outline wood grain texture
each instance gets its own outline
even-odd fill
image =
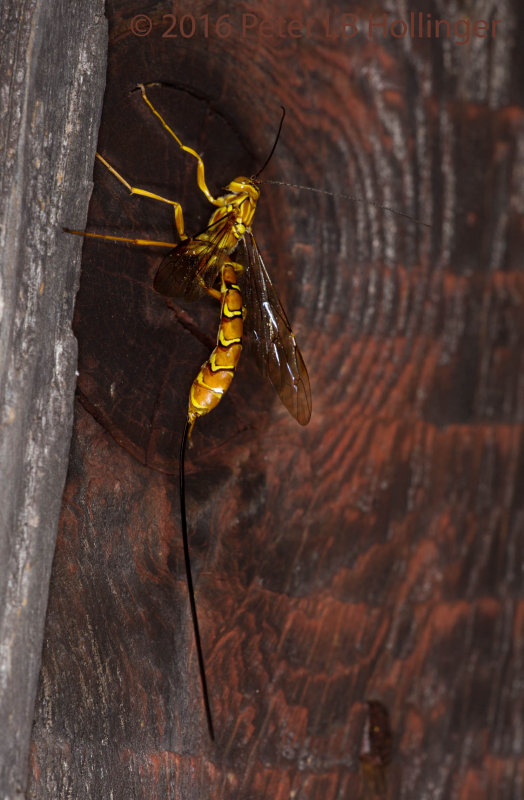
[[[68,241],[61,228],[70,213],[82,226],[86,218],[104,79],[104,24],[100,2],[77,2],[73,18],[62,6],[36,0],[6,0],[0,6],[0,475],[0,796],[6,800],[20,800],[25,794],[30,740],[41,655],[49,581],[67,465],[72,424],[77,349],[71,326],[80,262],[78,242]]]
[[[32,757],[34,798],[181,798],[341,800],[366,793],[358,765],[369,699],[379,700],[389,711],[394,742],[386,792],[391,799],[515,800],[524,792],[524,764],[521,732],[524,601],[522,592],[523,526],[522,248],[524,243],[522,59],[515,46],[522,13],[514,4],[465,4],[453,15],[503,19],[499,37],[464,44],[434,39],[329,40],[318,23],[301,39],[240,35],[161,39],[170,3],[143,4],[109,2],[110,44],[108,88],[98,149],[133,183],[184,201],[190,231],[203,226],[210,212],[195,190],[194,165],[178,153],[132,89],[138,81],[168,80],[174,88],[153,90],[159,107],[182,139],[204,154],[209,182],[215,191],[237,174],[256,172],[271,147],[281,104],[287,108],[286,127],[265,177],[361,196],[363,204],[275,185],[264,186],[254,232],[292,321],[311,375],[314,417],[304,431],[291,420],[245,358],[228,396],[212,415],[198,423],[188,463],[188,507],[197,596],[217,737],[215,746],[207,739],[186,595],[176,487],[176,459],[191,381],[212,345],[218,313],[214,303],[167,305],[150,287],[160,255],[104,243],[86,244],[76,317],[81,369],[75,436],[55,563]],[[90,229],[122,235],[173,236],[170,210],[130,197],[103,169],[96,169]],[[276,3],[249,7],[258,17],[319,20],[334,9],[330,3]],[[187,14],[239,19],[241,11],[216,2],[194,4]],[[429,221],[429,230],[382,211],[372,200]],[[406,16],[404,6],[375,4],[353,13]],[[129,24],[141,12],[154,23],[149,36],[132,36]],[[446,19],[444,4],[424,2],[422,10]]]

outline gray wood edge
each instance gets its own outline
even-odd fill
[[[74,5],[43,0],[6,0],[0,7],[0,292],[0,565],[0,796],[6,800],[24,797],[33,710],[39,670],[50,573],[67,464],[72,423],[77,351],[71,323],[79,276],[82,239],[63,234],[62,226],[81,227],[85,224],[105,79],[106,25],[102,0],[77,0]]]

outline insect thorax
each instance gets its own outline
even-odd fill
[[[255,211],[260,191],[253,179],[240,176],[236,178],[228,184],[227,188],[230,192],[219,199],[221,207],[218,212],[223,211],[219,216],[216,211],[214,217],[217,219],[231,214],[234,216],[235,230],[235,235],[239,238],[245,233],[245,229],[250,227]]]

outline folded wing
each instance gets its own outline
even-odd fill
[[[269,276],[251,231],[247,232],[240,248],[245,248],[245,257],[247,268],[244,280],[244,289],[247,312],[244,326],[249,344],[254,354],[258,366],[262,373],[269,378],[284,405],[292,416],[302,425],[306,425],[310,420],[312,408],[311,394],[308,373],[287,317]]]
[[[230,238],[231,229],[234,221],[232,216],[226,216],[216,224],[209,227],[200,234],[182,242],[169,252],[160,265],[154,279],[154,289],[162,295],[173,298],[183,297],[187,300],[193,300],[203,296],[206,292],[206,288],[211,288],[215,282],[220,269],[227,255],[227,249],[226,245]]]

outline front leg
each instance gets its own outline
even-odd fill
[[[192,148],[183,144],[176,134],[166,122],[150,101],[146,93],[144,84],[138,84],[143,99],[153,113],[160,121],[163,126],[175,140],[181,149],[194,157],[197,161],[197,184],[210,203],[216,206],[220,207],[224,205],[224,197],[215,198],[211,193],[205,181],[205,170],[203,161],[200,155]],[[155,85],[154,83],[149,85]]]

